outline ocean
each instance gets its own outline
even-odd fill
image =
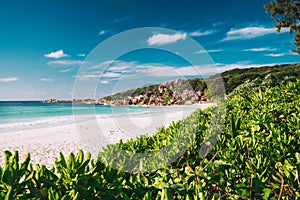
[[[89,115],[91,117],[94,115],[100,115],[103,117],[110,117],[114,115],[143,114],[150,109],[146,107],[130,106],[118,106],[98,105],[94,105],[82,103],[75,103],[74,105],[71,103],[45,103],[41,101],[0,101],[0,132],[4,132],[11,131],[20,130],[51,125],[59,125],[74,122],[74,114],[78,115],[82,115],[85,120],[87,120]]]
[[[159,107],[161,106],[154,107],[132,106],[118,106],[98,105],[94,105],[82,103],[45,103],[41,101],[0,101],[0,133],[14,131],[51,126],[61,125],[75,122],[74,115],[76,115],[76,121],[81,120],[89,120],[95,117],[95,115],[102,118],[126,115],[135,116],[148,116],[161,115],[165,113],[176,112],[185,112],[185,107],[181,106]]]

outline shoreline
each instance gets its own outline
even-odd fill
[[[88,120],[94,118],[94,116],[97,118],[106,118],[117,117],[127,115],[137,116],[142,115],[149,112],[149,110],[159,110],[157,109],[166,110],[170,110],[175,109],[179,110],[183,108],[198,108],[196,107],[205,108],[214,105],[213,103],[207,103],[203,104],[182,105],[160,106],[144,106],[140,105],[118,106],[112,106],[112,113],[94,114],[77,114],[75,113],[63,115],[51,116],[29,117],[25,118],[15,118],[1,119],[0,126],[0,136],[2,133],[33,129],[37,128],[43,128],[51,126],[64,125],[76,122],[75,121],[75,117],[77,119],[82,118],[82,120]],[[118,111],[115,112],[114,109],[123,108],[125,107],[132,108],[146,108],[140,111],[134,112],[128,112],[118,113]]]
[[[167,126],[174,121],[177,121],[187,117],[198,108],[205,109],[213,104],[202,104],[199,106],[173,106],[181,109],[167,109],[156,107],[152,113],[147,109],[150,112],[134,115],[136,113],[124,115],[111,115],[110,118],[107,114],[103,115],[95,115],[92,120],[86,116],[88,118],[81,118],[84,116],[78,116],[74,117],[74,121],[66,124],[59,124],[42,127],[34,127],[30,129],[12,131],[4,132],[0,132],[0,136],[3,138],[0,142],[0,165],[3,166],[4,160],[4,150],[14,151],[18,149],[21,162],[27,153],[31,153],[31,159],[33,164],[43,164],[50,168],[53,165],[56,157],[58,157],[60,152],[67,156],[72,152],[77,152],[81,149],[92,153],[92,156],[97,156],[97,154],[102,148],[108,144],[112,144],[116,143],[122,139],[123,141],[143,135],[151,135],[156,133],[157,129],[163,126]],[[94,143],[88,143],[86,139],[91,139]],[[93,139],[98,137],[98,140]]]

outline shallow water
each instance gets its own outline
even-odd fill
[[[163,115],[167,113],[178,112],[184,112],[188,110],[206,106],[208,105],[188,106],[153,107],[133,106],[117,106],[97,105],[93,105],[81,103],[71,104],[73,103],[45,103],[41,101],[13,101],[1,102],[0,100],[0,133],[5,132],[28,129],[67,124],[75,122],[74,116],[76,116],[76,122],[88,120],[95,118],[109,118],[119,116],[130,116],[132,117],[145,116],[149,117],[157,115]]]
[[[71,104],[73,103],[45,103],[41,101],[9,101],[3,102],[3,100],[0,104],[0,132],[11,130],[11,129],[16,130],[27,128],[43,126],[50,125],[65,124],[74,122],[74,115],[78,115],[82,116],[83,120],[87,120],[93,115],[103,115],[103,117],[107,116],[108,117],[112,115],[137,114],[137,113],[141,114],[150,108],[128,106],[116,107],[104,105],[93,105],[81,103]]]

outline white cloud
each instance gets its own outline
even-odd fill
[[[229,69],[248,66],[249,67],[254,67],[254,65],[250,65],[249,62],[240,62],[236,64],[228,65],[219,64],[213,65],[189,66],[175,67],[177,66],[164,66],[152,64],[138,64],[137,62],[133,62],[115,61],[114,64],[103,73],[102,71],[94,71],[85,73],[77,76],[80,80],[89,80],[97,78],[103,78],[103,84],[108,84],[112,80],[126,79],[138,77],[140,78],[161,77],[179,77],[183,76],[187,77],[196,76],[207,76],[211,75],[228,70]],[[110,60],[109,63],[113,63]]]
[[[187,34],[185,33],[177,33],[172,35],[166,34],[162,34],[158,33],[160,34],[154,34],[153,36],[149,37],[147,41],[149,46],[156,45],[163,45],[171,43],[174,43],[180,40],[185,40],[187,36]]]
[[[264,66],[261,64],[249,64],[249,62],[236,62],[238,63],[228,64],[217,64],[218,71],[221,73],[222,72],[228,71],[229,70],[237,68],[241,69],[246,68],[252,68]]]
[[[136,62],[128,62],[120,61],[117,61],[113,62],[111,66],[107,69],[110,71],[115,72],[120,72],[124,73],[129,71],[130,70],[134,67],[138,65],[138,63]]]
[[[182,67],[174,66],[166,66],[151,64],[139,64],[136,62],[128,62],[127,64],[123,61],[119,61],[122,65],[127,66],[133,66],[129,72],[128,68],[124,69],[125,71],[131,73],[126,73],[119,69],[115,71],[108,68],[107,72],[98,71],[86,72],[81,74],[73,77],[83,80],[90,80],[97,79],[101,78],[100,83],[104,84],[108,84],[112,81],[117,81],[121,79],[123,80],[134,79],[138,78],[141,79],[147,79],[156,77],[159,78],[167,77],[171,78],[180,77],[184,77],[201,76],[206,77],[232,69],[237,68],[245,68],[267,66],[265,65],[272,66],[280,63],[257,64],[253,64],[249,61],[243,61],[231,64],[224,64],[218,63],[209,65],[189,66],[180,66]]]
[[[78,75],[74,76],[74,77],[79,79],[80,80],[87,80],[103,78],[104,79],[108,78],[110,80],[116,80],[122,77],[122,74],[121,73],[107,72],[104,73],[97,71],[94,72],[82,73]]]
[[[249,61],[241,61],[243,62],[239,62],[231,64],[220,64],[222,63],[217,64],[217,66],[219,73],[227,71],[233,69],[237,68],[241,69],[246,68],[255,68],[265,66],[272,66],[282,64],[284,63],[272,63],[256,64],[250,64]],[[208,68],[206,70],[208,73],[210,69]],[[213,74],[212,72],[211,76]]]
[[[103,81],[100,81],[100,83],[105,84],[109,84],[109,81],[105,80],[101,80]]]
[[[274,48],[267,47],[264,47],[260,48],[253,48],[242,50],[245,51],[257,52],[268,51],[275,51],[278,49]]]
[[[77,56],[82,57],[86,56],[85,55],[84,53],[80,53],[78,54],[77,55]]]
[[[101,77],[110,78],[116,78],[121,76],[123,74],[112,72],[107,72],[103,73]]]
[[[19,80],[19,78],[17,77],[9,77],[5,78],[1,78],[0,81],[1,82],[13,82]]]
[[[108,60],[103,62],[102,62],[93,66],[89,68],[88,69],[88,70],[103,69],[105,68],[105,70],[115,72],[126,72],[130,69],[137,65],[137,63],[135,62],[126,62],[118,60]]]
[[[98,69],[105,67],[108,67],[110,65],[114,62],[117,62],[113,60],[106,60],[108,61],[104,61],[89,68],[87,69],[91,70]]]
[[[209,50],[201,50],[195,53],[197,54],[210,53],[221,52],[225,50],[222,49],[213,49]]]
[[[58,72],[65,73],[73,70],[71,68],[67,68],[69,69],[61,70]]]
[[[143,65],[136,67],[138,68],[137,73],[139,76],[156,77],[170,77],[189,76],[197,76],[202,75],[202,71],[201,68],[192,66],[177,67],[171,66],[166,66],[148,65]]]
[[[211,64],[211,65],[188,66],[179,67],[169,66],[142,66],[140,67],[141,69],[138,73],[148,77],[179,77],[183,76],[186,77],[197,76],[202,75],[200,76],[206,77],[215,74],[220,73],[229,69],[231,69],[239,67],[244,65],[245,64],[227,65],[215,65]]]
[[[136,62],[128,62],[117,60],[109,60],[96,64],[88,68],[81,74],[76,76],[75,78],[79,78],[81,80],[89,80],[97,78],[109,79],[109,81],[114,80],[118,80],[118,79],[126,77],[126,78],[130,76],[130,75],[126,73],[132,72],[130,73],[135,73],[134,67],[135,67],[139,64]]]
[[[196,31],[189,33],[189,36],[196,37],[204,36],[209,35],[210,35],[216,32],[215,30],[209,30],[203,31],[200,30]]]
[[[252,64],[248,61],[242,61],[237,63],[229,64],[222,64],[220,63],[208,65],[190,66],[177,67],[171,66],[162,66],[148,65],[144,65],[138,66],[139,70],[136,71],[140,75],[150,77],[176,77],[183,76],[187,77],[192,76],[197,76],[202,75],[200,76],[207,77],[213,75],[217,73],[221,73],[232,69],[239,68],[241,69],[246,68],[250,68],[266,66],[273,66],[281,63],[256,64]]]
[[[203,75],[201,67],[195,66],[187,66],[183,67],[175,68],[175,72],[176,74],[180,74],[182,76],[196,76]]]
[[[98,34],[99,36],[103,35],[108,31],[102,30],[101,30]]]
[[[54,79],[46,78],[42,78],[39,80],[46,82],[52,82],[53,80]]]
[[[92,79],[99,78],[99,75],[95,74],[82,74],[78,75],[72,77],[77,78],[80,80],[88,80]]]
[[[80,65],[84,62],[83,61],[77,60],[53,60],[55,61],[51,61],[47,63],[47,64],[51,66],[58,65],[63,65],[67,66],[74,65]]]
[[[43,55],[48,58],[54,58],[56,59],[65,57],[69,56],[62,51],[64,50],[57,50],[59,51],[48,53],[50,54],[48,54]]]
[[[256,68],[266,66],[273,66],[283,64],[293,64],[291,63],[270,63],[256,64],[252,64],[248,61],[243,61],[239,62],[230,64],[224,64],[220,63],[216,64],[217,68],[218,69],[219,73],[227,71],[233,69],[237,68],[241,69],[248,68]],[[211,75],[215,74],[215,72],[216,70],[211,67],[208,66],[207,68],[203,68],[203,72],[204,71],[207,73],[205,74]]]
[[[263,36],[269,34],[276,33],[276,28],[268,28],[260,26],[261,27],[248,27],[237,29],[233,28],[228,32],[227,32],[226,36],[222,41],[234,40],[245,39],[249,39]],[[285,29],[282,29],[281,32],[286,32],[289,30]]]
[[[281,57],[287,55],[284,53],[279,53],[277,54],[267,54],[264,56],[275,57]]]

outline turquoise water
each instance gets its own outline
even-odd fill
[[[73,114],[86,116],[95,114],[109,117],[112,115],[142,114],[150,109],[144,107],[124,106],[118,106],[96,105],[92,105],[81,103],[71,104],[73,103],[45,103],[41,101],[0,101],[0,132],[11,130],[21,129],[47,125],[52,124],[62,124],[69,123],[74,121]]]
[[[57,126],[81,121],[90,120],[95,118],[106,118],[122,116],[145,116],[150,117],[160,115],[158,116],[163,116],[167,113],[177,112],[190,113],[190,109],[194,110],[200,106],[172,106],[168,107],[164,106],[147,107],[137,106],[119,106],[97,105],[93,105],[81,103],[45,103],[41,101],[10,101],[2,102],[0,100],[0,133],[3,132],[16,131],[20,130],[38,128],[48,126]],[[199,107],[207,107],[207,105],[203,105]]]
[[[125,106],[114,107],[106,105],[93,105],[81,103],[77,103],[73,105],[72,103],[45,103],[41,101],[9,101],[3,102],[5,101],[0,102],[0,119],[13,119],[32,118],[45,117],[62,116],[73,115],[73,111],[77,114],[108,114],[117,113],[119,114],[131,112],[140,112],[148,108],[143,107]]]

